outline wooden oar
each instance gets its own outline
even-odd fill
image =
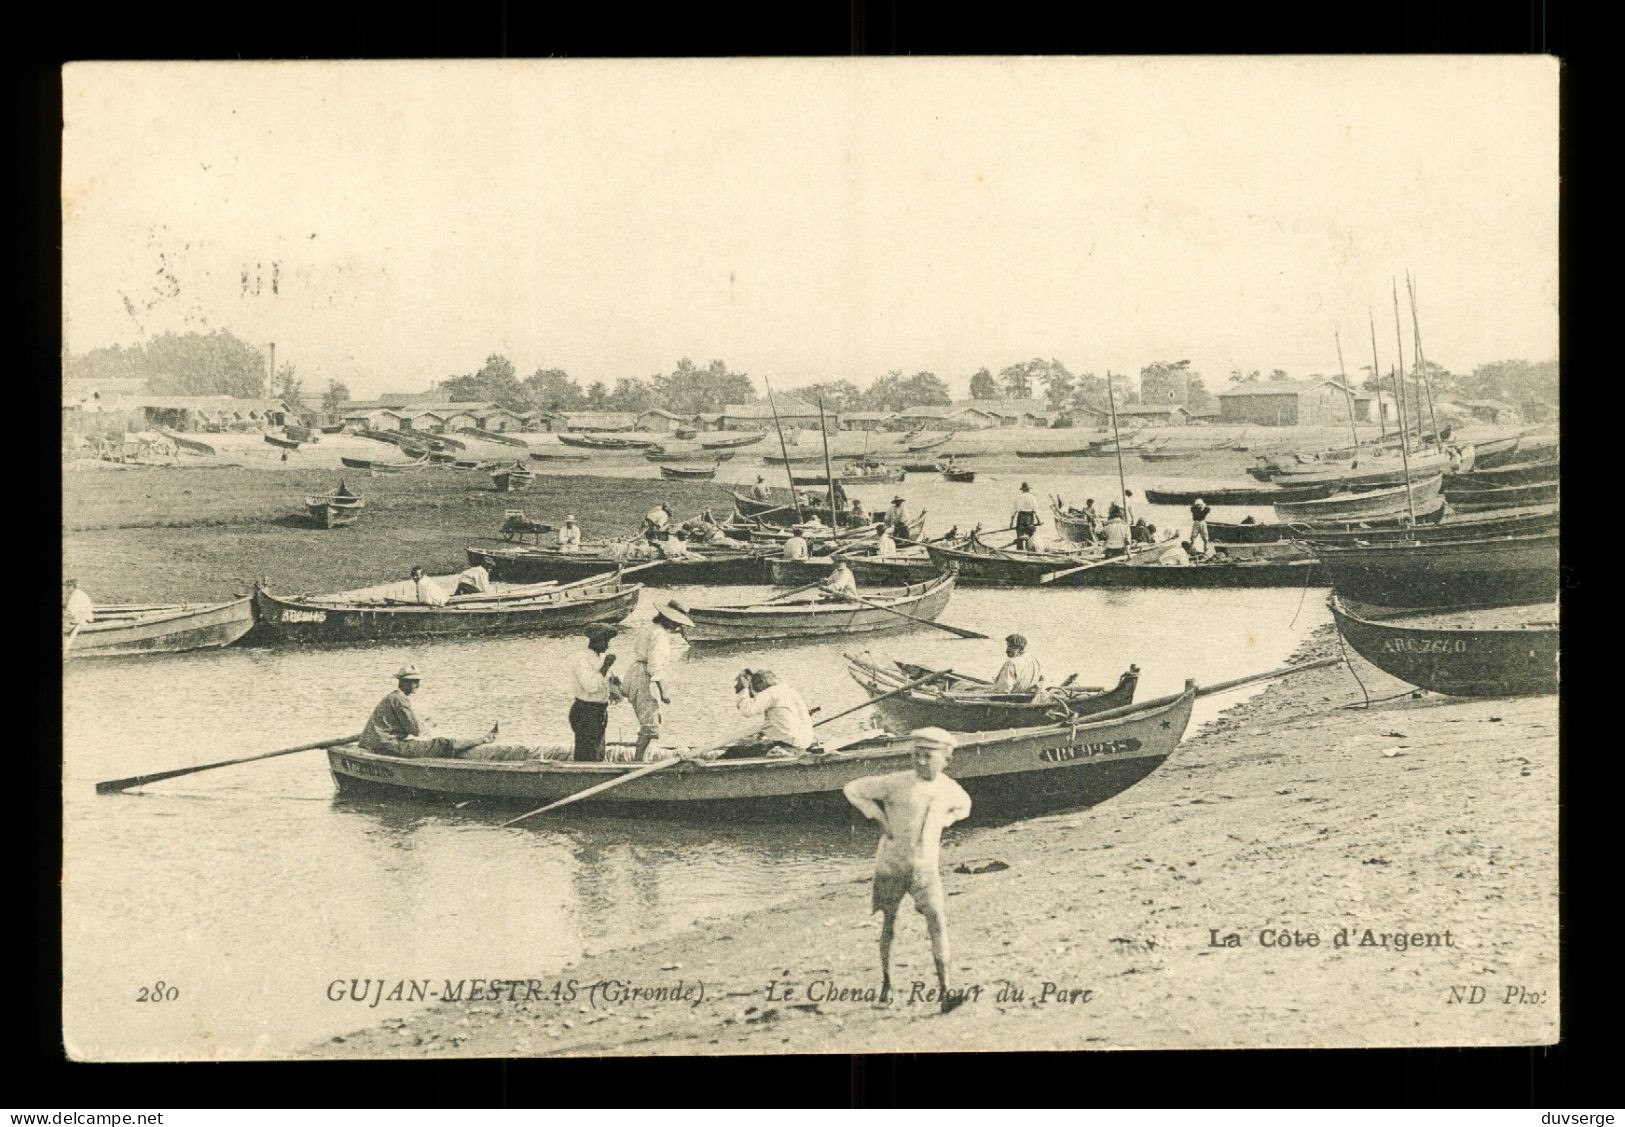
[[[362,737],[358,734],[305,744],[286,749],[150,774],[99,782],[94,786],[97,794],[113,793],[147,783],[196,773],[216,768],[251,762],[310,750],[323,749],[357,741]]]
[[[76,623],[65,640],[63,647],[63,652],[65,656],[82,628],[83,623]]]
[[[1195,695],[1199,698],[1225,691],[1262,680],[1288,676],[1334,665],[1343,664],[1345,659],[1339,656],[1296,665],[1291,665],[1222,682],[1212,685],[1198,687]],[[1080,717],[1079,724],[1093,724],[1099,721],[1114,719],[1140,710],[1162,706],[1179,700],[1183,693],[1177,693],[1144,702],[1140,702]]]
[[[735,735],[692,754],[658,762],[604,782],[502,823],[503,829],[529,818],[573,803],[674,765],[699,758],[711,751],[719,750],[755,734],[758,729],[754,727],[747,732]],[[818,727],[936,679],[952,671],[945,670],[937,672],[813,723],[812,727]]]
[[[814,582],[781,594],[759,605],[770,605],[821,586],[828,582],[827,577]]]
[[[916,623],[933,627],[965,638],[986,640],[989,636],[985,634],[912,615],[864,598],[843,593],[842,597],[872,608],[887,612]]]

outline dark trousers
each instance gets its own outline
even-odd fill
[[[605,757],[605,738],[608,716],[608,704],[574,699],[569,714],[569,720],[574,736],[574,759],[578,761],[603,761]]]
[[[1127,547],[1119,548],[1108,547],[1104,549],[1104,558],[1113,558],[1128,556],[1128,551]]]

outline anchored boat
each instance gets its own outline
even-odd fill
[[[246,596],[225,602],[209,604],[106,605],[94,607],[94,620],[64,635],[64,656],[71,659],[132,656],[159,653],[176,653],[227,646],[244,636],[254,626],[253,598]]]
[[[1132,704],[1139,674],[1138,666],[1131,666],[1112,688],[1049,687],[1021,692],[998,692],[986,681],[950,672],[938,680],[880,700],[874,706],[890,732],[906,732],[915,728],[934,726],[955,732],[977,732],[1051,723],[1068,715],[1085,716]],[[934,671],[931,667],[898,662],[886,665],[853,655],[845,655],[851,677],[873,697],[883,697]]]
[[[1352,604],[1333,595],[1329,601],[1337,626],[1350,646],[1368,661],[1393,676],[1424,689],[1450,695],[1482,697],[1557,693],[1558,687],[1559,632],[1555,609],[1550,603],[1477,612],[1423,613]]]

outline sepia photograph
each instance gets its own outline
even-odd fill
[[[62,68],[62,1039],[72,1061],[115,1062],[1555,1045],[1559,1038],[1559,71],[1551,56],[78,62]]]

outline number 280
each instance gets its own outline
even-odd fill
[[[149,986],[143,986],[138,989],[136,1002],[172,1002],[178,999],[178,988],[160,980]]]

